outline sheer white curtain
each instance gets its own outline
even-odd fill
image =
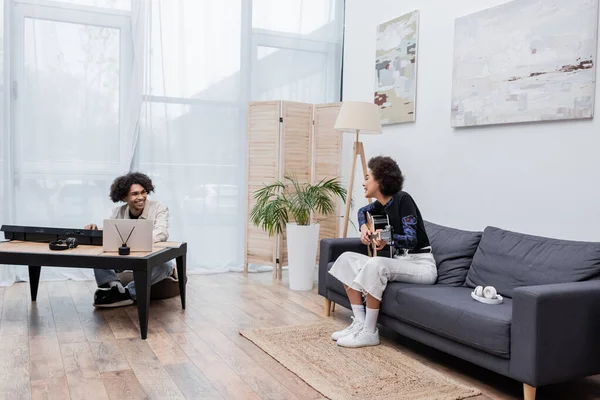
[[[150,175],[157,191],[152,196],[170,207],[170,239],[188,241],[188,272],[218,272],[241,269],[243,261],[245,213],[245,112],[248,101],[276,99],[316,102],[339,101],[343,0],[35,0],[10,0],[6,2],[12,24],[4,29],[10,49],[2,92],[8,118],[3,118],[0,157],[0,224],[77,227],[93,222],[100,223],[112,205],[108,198],[109,185],[116,176],[133,169]],[[91,270],[43,269],[43,279],[90,279]],[[26,267],[0,268],[0,285],[26,278]],[[4,87],[12,82],[12,95]]]
[[[1,86],[0,95],[0,224],[9,222],[12,218],[13,194],[12,175],[10,169],[11,162],[10,161],[11,153],[10,149],[9,122],[9,118],[5,117],[9,114],[9,102],[5,101],[6,94],[5,89],[9,83],[8,74],[4,73],[9,68],[5,65],[9,60],[5,55],[5,51],[9,38],[4,29],[5,26],[8,26],[9,14],[5,12],[4,2],[0,1],[0,88]],[[6,275],[3,275],[0,271],[0,285],[10,284],[14,279],[13,268],[5,267]]]
[[[8,105],[9,129],[2,130],[4,191],[0,206],[3,210],[0,223],[5,224],[78,228],[90,222],[98,222],[105,218],[111,205],[108,199],[108,188],[114,176],[127,171],[131,162],[127,160],[127,144],[132,142],[133,132],[127,125],[133,112],[128,94],[133,74],[131,4],[125,0],[53,1],[4,1],[5,12],[11,14],[2,30],[7,37],[5,80],[7,84],[3,99]],[[92,279],[92,270],[47,268],[42,271],[42,279]],[[0,285],[27,278],[27,267],[0,268]]]

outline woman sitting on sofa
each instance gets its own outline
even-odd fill
[[[379,334],[376,324],[383,293],[388,281],[396,281],[420,284],[435,284],[437,277],[437,269],[420,211],[411,196],[402,190],[404,178],[400,169],[395,161],[389,157],[377,156],[368,161],[369,172],[363,184],[366,198],[375,198],[376,201],[358,210],[358,218],[361,234],[361,242],[366,245],[371,244],[371,234],[366,223],[366,213],[373,215],[387,215],[392,226],[393,240],[392,247],[393,257],[371,257],[353,252],[345,252],[336,260],[329,273],[343,283],[354,313],[353,322],[349,327],[333,333],[331,338],[344,347],[358,347],[379,345]],[[376,239],[376,250],[382,250],[386,244],[382,239]],[[362,293],[366,294],[366,312],[363,304]]]

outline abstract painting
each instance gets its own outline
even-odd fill
[[[451,120],[453,127],[575,119],[593,118],[595,88],[598,12],[598,0],[517,0],[455,20],[454,57]]]
[[[380,108],[380,117],[382,125],[415,121],[416,83],[417,70],[418,10],[381,24],[377,27],[376,50],[376,71],[374,101]]]

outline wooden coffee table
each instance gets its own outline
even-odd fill
[[[186,282],[186,265],[187,243],[163,242],[155,243],[152,252],[133,252],[127,256],[121,256],[114,252],[103,252],[102,246],[79,245],[77,248],[61,251],[50,250],[47,243],[15,241],[0,242],[0,264],[28,265],[29,270],[31,297],[32,301],[36,301],[37,293],[42,266],[47,267],[65,267],[103,269],[132,270],[136,289],[136,297],[141,335],[141,339],[146,339],[147,335],[150,297],[150,280],[152,268],[175,258],[176,260],[182,308],[185,309]]]

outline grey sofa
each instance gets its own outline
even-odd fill
[[[482,232],[469,232],[427,222],[426,227],[438,268],[438,279],[435,285],[419,285],[396,282],[389,283],[384,293],[378,323],[403,335],[523,383],[525,400],[534,400],[537,387],[600,373],[600,243],[559,240],[512,232],[489,226]],[[323,239],[320,244],[318,293],[325,297],[325,313],[329,316],[332,301],[350,309],[343,285],[327,272],[338,257],[345,251],[368,252],[358,238]],[[494,286],[505,299],[501,305],[484,305],[471,298],[470,293],[476,285]]]

